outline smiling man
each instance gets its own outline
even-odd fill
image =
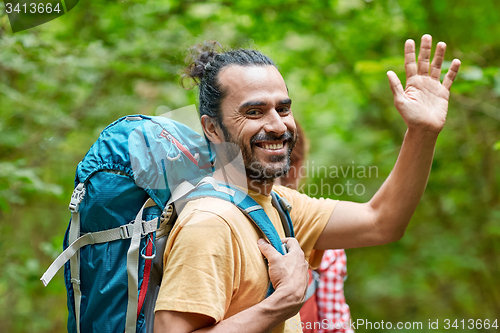
[[[219,123],[207,115],[202,115],[202,122],[210,141],[216,144],[224,141],[236,144],[241,150],[248,178],[254,180],[249,183],[251,189],[260,193],[260,183],[272,185],[273,181],[287,172],[290,164],[290,155],[296,139],[296,129],[291,110],[291,100],[288,95],[285,83],[275,66],[231,66],[223,71],[219,77],[220,87],[229,87],[225,92],[226,97],[222,100],[221,108],[228,111],[222,114],[222,119]],[[218,129],[222,130],[223,136],[219,136]]]
[[[188,203],[180,215],[168,241],[164,256],[165,270],[156,307],[155,332],[300,332],[298,312],[303,302],[307,285],[307,267],[319,264],[324,249],[361,247],[388,243],[401,238],[426,186],[437,137],[444,125],[448,106],[449,91],[461,63],[455,59],[441,84],[440,78],[446,45],[439,42],[431,65],[430,58],[432,39],[430,35],[423,35],[417,64],[415,60],[415,43],[409,39],[405,44],[406,90],[394,72],[387,73],[395,105],[408,127],[398,159],[391,174],[369,202],[359,203],[310,198],[293,190],[273,185],[274,180],[288,171],[291,151],[296,139],[296,128],[291,108],[291,100],[284,80],[271,59],[254,50],[240,50],[218,53],[211,49],[203,48],[189,68],[190,75],[199,83],[201,121],[206,137],[217,147],[233,142],[241,151],[245,168],[244,177],[249,193],[263,208],[282,237],[284,233],[278,214],[271,204],[271,189],[286,198],[293,206],[291,214],[297,239],[285,239],[290,253],[282,256],[270,245],[260,240],[262,236],[248,219],[232,204],[213,198],[198,199]],[[266,299],[269,278],[276,290]],[[213,177],[223,179],[220,168]]]

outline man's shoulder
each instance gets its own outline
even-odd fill
[[[169,239],[173,242],[179,243],[179,239],[185,244],[193,246],[200,242],[209,247],[208,243],[215,244],[229,239],[233,233],[233,227],[232,222],[240,211],[230,203],[220,199],[207,197],[193,200],[188,202],[182,209],[171,232]]]
[[[188,219],[192,221],[204,221],[208,220],[226,222],[229,220],[243,216],[237,207],[232,203],[228,201],[216,198],[208,197],[196,199],[187,203],[179,216],[179,220],[183,220]]]
[[[321,198],[312,197],[304,193],[300,192],[297,190],[285,186],[279,185],[275,185],[274,184],[273,189],[280,197],[284,197],[290,200],[290,199],[295,200],[305,200],[318,201],[316,200],[325,201],[329,201],[336,202],[339,200],[336,200],[328,198],[320,197]]]
[[[285,186],[279,185],[274,185],[273,187],[273,191],[274,191],[281,197],[283,197],[290,201],[291,200],[298,199],[303,198],[301,199],[311,198],[305,194],[301,193],[294,189]]]
[[[284,194],[289,193],[287,194],[299,193],[297,190],[281,185],[274,185],[273,188],[274,191],[281,195],[282,194]]]
[[[273,186],[273,190],[281,197],[284,197],[291,204],[292,208],[292,214],[296,216],[298,212],[300,214],[305,214],[305,217],[309,216],[309,214],[316,212],[329,211],[333,211],[333,210],[338,202],[338,200],[334,200],[329,198],[316,198],[300,192],[294,189],[279,185]]]

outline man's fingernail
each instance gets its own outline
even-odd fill
[[[263,238],[259,238],[261,239],[258,239],[258,245],[261,245],[266,243],[266,242]]]

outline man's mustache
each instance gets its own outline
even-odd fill
[[[261,134],[257,134],[251,138],[251,144],[254,144],[258,142],[273,141],[292,141],[294,138],[293,132],[287,131],[284,134],[279,136],[271,133]]]

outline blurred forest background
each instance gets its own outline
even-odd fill
[[[353,317],[376,322],[421,321],[425,328],[429,320],[464,319],[500,319],[500,37],[500,2],[492,0],[341,0],[305,1],[257,0],[196,2],[173,0],[141,1],[81,1],[72,11],[49,23],[13,35],[2,2],[0,12],[0,332],[66,332],[66,300],[62,271],[46,289],[38,279],[60,251],[69,216],[68,208],[76,166],[105,126],[120,116],[139,113],[153,115],[196,103],[196,90],[183,90],[179,83],[187,48],[205,40],[215,40],[232,47],[254,47],[271,56],[279,65],[293,100],[294,114],[309,135],[311,147],[309,162],[313,166],[376,167],[379,173],[370,176],[309,174],[309,184],[333,186],[358,185],[356,194],[327,193],[325,187],[322,195],[352,201],[366,201],[375,193],[394,165],[406,128],[394,106],[385,72],[395,70],[404,83],[403,46],[406,38],[414,38],[419,46],[421,34],[431,33],[435,44],[441,40],[448,44],[446,68],[454,57],[461,59],[463,65],[452,89],[448,121],[439,138],[428,187],[404,238],[391,245],[347,250],[349,276],[344,289]],[[309,185],[304,190],[318,196],[318,191]]]

